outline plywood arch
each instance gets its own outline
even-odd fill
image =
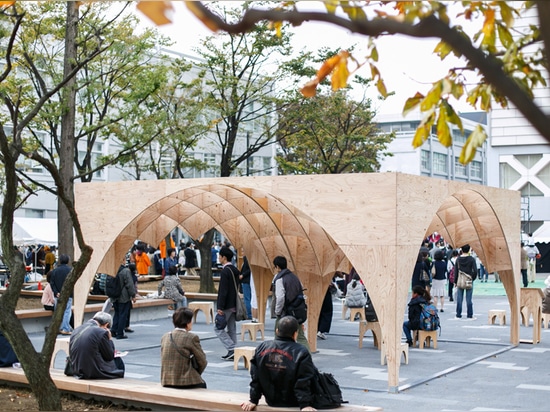
[[[89,286],[96,272],[114,273],[127,250],[137,238],[157,245],[173,227],[179,226],[195,238],[213,227],[225,234],[236,247],[244,247],[252,267],[260,302],[265,302],[273,274],[270,261],[278,254],[285,255],[308,291],[310,313],[309,322],[316,325],[323,296],[334,272],[354,265],[363,278],[378,312],[388,353],[388,384],[391,391],[398,387],[399,379],[399,343],[412,270],[420,242],[428,231],[437,228],[456,243],[469,243],[480,251],[489,268],[497,268],[504,277],[514,323],[519,312],[519,193],[505,190],[396,173],[368,174],[191,179],[82,184],[75,187],[78,214],[84,217],[82,225],[85,241],[94,248],[94,254],[75,291],[75,321],[80,324]],[[309,328],[308,335],[312,349],[316,348],[315,328]],[[511,342],[519,343],[519,329],[512,327]]]

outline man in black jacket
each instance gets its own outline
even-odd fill
[[[65,254],[61,254],[59,257],[59,265],[55,269],[51,271],[50,279],[50,283],[55,299],[55,304],[57,307],[57,302],[66,279],[72,268],[68,265],[69,261],[69,256]],[[70,325],[70,321],[72,313],[72,301],[73,295],[71,292],[71,295],[67,302],[59,332],[64,335],[71,335],[72,329]]]
[[[273,281],[273,285],[272,289],[274,293],[273,300],[275,307],[275,314],[277,318],[275,325],[277,331],[279,319],[283,316],[288,315],[287,310],[289,303],[294,301],[298,295],[302,295],[304,289],[301,282],[297,276],[287,268],[287,259],[283,256],[276,256],[273,262],[275,268],[278,272]],[[303,325],[300,324],[297,341],[305,346],[309,350],[309,345],[303,329]]]
[[[317,372],[310,353],[304,346],[296,342],[300,326],[295,318],[291,316],[284,316],[279,322],[275,340],[262,342],[257,348],[251,362],[250,401],[242,404],[241,408],[246,411],[254,410],[263,394],[268,405],[275,407],[292,407],[299,406],[302,411],[316,410],[311,406],[313,402],[312,381],[315,377]]]
[[[462,254],[457,259],[455,263],[455,286],[457,283],[459,270],[469,274],[472,278],[472,283],[477,277],[477,267],[476,260],[470,254],[470,245],[466,244],[460,248]],[[464,289],[457,287],[456,300],[457,304],[456,309],[456,318],[462,318],[462,306],[464,294],[466,292],[467,314],[467,319],[474,320],[473,313],[473,302],[472,304],[473,287],[469,289]]]
[[[234,349],[237,341],[236,324],[236,306],[237,292],[236,287],[239,281],[239,270],[231,264],[234,255],[231,249],[225,246],[219,250],[219,260],[222,265],[222,269],[220,273],[220,279],[218,287],[217,306],[217,314],[225,317],[226,326],[217,324],[214,329],[216,334],[228,352],[221,358],[232,362],[234,358]]]

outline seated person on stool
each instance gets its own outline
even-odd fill
[[[408,320],[403,322],[403,330],[406,337],[407,342],[410,347],[413,346],[413,341],[411,333],[411,330],[420,330],[420,317],[422,310],[422,305],[426,305],[431,301],[431,297],[428,291],[426,291],[421,285],[415,285],[412,290],[412,297],[408,305]]]
[[[242,403],[241,408],[246,411],[254,410],[263,394],[268,405],[275,407],[292,407],[299,406],[302,411],[317,410],[312,407],[313,395],[311,391],[312,382],[317,372],[308,349],[296,342],[300,325],[293,316],[285,316],[279,320],[275,340],[263,342],[257,348],[251,362],[250,401]]]
[[[358,274],[355,272],[352,279],[354,279],[349,283],[347,288],[347,292],[345,300],[345,305],[349,308],[364,308],[367,302],[367,298],[365,289],[363,284]],[[354,320],[353,318],[349,320]]]

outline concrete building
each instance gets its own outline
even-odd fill
[[[463,146],[470,133],[479,124],[486,125],[486,118],[485,113],[470,113],[460,114],[464,129],[464,134],[456,127],[452,126],[453,144],[448,148],[442,145],[438,140],[435,129],[426,142],[418,149],[413,148],[412,143],[415,132],[422,118],[421,112],[412,112],[405,119],[402,114],[388,115],[380,115],[376,117],[379,128],[385,133],[394,132],[396,137],[390,144],[387,151],[393,153],[393,156],[381,159],[381,172],[392,171],[432,177],[450,180],[462,181],[476,184],[487,185],[488,180],[487,142],[478,150],[473,161],[467,165],[462,165],[458,160]]]

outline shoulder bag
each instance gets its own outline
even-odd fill
[[[461,270],[458,266],[458,258],[456,263],[458,271],[457,287],[461,289],[467,290],[472,289],[473,283],[472,276]]]
[[[236,283],[234,273],[230,266],[229,268],[232,273],[233,282],[235,287],[236,295],[236,320],[239,321],[247,320],[248,318],[246,307],[242,296],[240,296],[238,288]]]
[[[172,344],[178,353],[183,357],[189,359],[191,365],[193,369],[198,370],[199,368],[198,362],[194,354],[190,352],[190,356],[187,356],[179,349],[175,343],[171,331],[170,333],[170,339]]]

